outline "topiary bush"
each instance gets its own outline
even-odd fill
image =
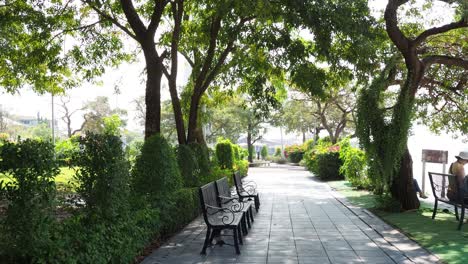
[[[316,155],[317,167],[316,175],[323,180],[339,180],[344,179],[344,175],[340,173],[340,168],[343,164],[339,157],[339,152],[333,151],[322,153]]]
[[[208,147],[206,145],[195,143],[189,143],[188,145],[192,150],[197,160],[198,166],[200,170],[199,175],[201,176],[199,177],[204,177],[210,174],[211,170],[211,165],[209,151]]]
[[[125,153],[122,147],[122,142],[118,136],[107,134],[96,134],[88,133],[86,136],[79,139],[80,149],[75,158],[74,162],[78,167],[75,177],[77,184],[76,188],[77,192],[85,202],[89,216],[96,216],[109,221],[112,221],[128,209],[129,188],[130,179],[129,168],[129,163],[125,157]]]
[[[8,263],[29,263],[37,261],[37,257],[52,250],[52,235],[55,224],[54,205],[56,191],[54,177],[58,175],[59,171],[58,165],[54,158],[54,147],[51,142],[27,139],[17,143],[5,142],[0,148],[0,172],[11,177],[12,181],[5,183],[0,183],[0,192],[8,202],[8,206],[5,217],[0,219],[0,259]]]
[[[222,140],[218,140],[218,142],[215,147],[216,151],[215,151],[218,163],[219,166],[223,169],[233,169],[234,160],[234,156],[232,144],[228,139],[220,139]]]
[[[175,150],[178,163],[183,182],[183,187],[199,187],[199,177],[200,171],[197,160],[195,154],[189,146],[185,145],[178,145]]]
[[[275,150],[274,158],[275,157],[281,157],[281,148],[279,147],[278,146]]]
[[[268,156],[268,148],[265,144],[264,146],[262,146],[260,154],[263,160],[266,160]]]
[[[153,135],[145,140],[140,154],[136,159],[134,168],[132,172],[133,182],[133,188],[136,193],[146,198],[156,206],[164,206],[172,195],[182,186],[182,180],[174,153],[167,141],[161,135]]]

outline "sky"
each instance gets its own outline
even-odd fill
[[[69,106],[71,110],[80,108],[85,102],[93,99],[98,96],[108,96],[112,107],[125,108],[128,112],[128,129],[143,132],[143,127],[139,126],[135,118],[135,105],[133,101],[144,94],[145,87],[143,70],[144,66],[141,55],[134,64],[121,64],[117,69],[110,69],[101,79],[102,85],[86,83],[67,92],[71,99]],[[413,134],[409,140],[410,151],[413,157],[415,169],[414,174],[417,179],[421,174],[421,149],[433,149],[448,150],[451,158],[460,151],[468,148],[461,140],[453,139],[451,135],[434,135],[424,126],[417,125],[413,127]],[[39,113],[43,117],[51,119],[51,94],[39,95],[28,89],[23,89],[14,95],[6,94],[1,90],[0,103],[1,107],[14,115],[27,116],[35,116]],[[187,81],[190,71],[189,65],[182,58],[179,66],[178,85],[184,85]],[[379,16],[385,7],[386,1],[380,0],[372,0],[370,4],[374,16]],[[443,5],[436,5],[429,16],[450,18],[450,16],[444,15],[447,10]],[[281,136],[280,128],[270,128],[264,138],[280,140]],[[301,135],[290,134],[283,136],[285,144],[290,144],[301,141]],[[163,78],[162,100],[170,98],[165,78]],[[72,127],[78,128],[83,120],[78,112],[72,122]],[[60,99],[55,97],[55,117],[59,119],[61,115],[59,103]],[[440,166],[429,165],[429,169],[441,171]],[[59,129],[65,129],[64,123],[59,120]],[[121,94],[114,93],[116,85],[120,88]]]

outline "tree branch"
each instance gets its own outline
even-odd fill
[[[447,32],[448,31],[459,28],[468,27],[468,22],[465,17],[460,20],[440,27],[429,28],[431,29],[426,30],[419,35],[413,42],[414,45],[417,46],[427,39],[430,36]]]
[[[170,2],[166,0],[162,0],[164,1],[155,1],[155,6],[152,14],[150,23],[148,26],[148,33],[152,35],[154,37],[155,32],[156,32],[159,25],[160,24],[162,15],[166,5]]]
[[[405,52],[409,51],[409,44],[410,42],[406,36],[402,32],[398,26],[397,11],[400,6],[409,0],[389,0],[385,10],[384,16],[386,24],[386,30],[390,38],[400,51]]]
[[[141,41],[142,41],[145,35],[147,30],[144,24],[140,18],[133,4],[133,0],[120,0],[121,5],[125,15],[132,29],[135,33],[137,38]]]
[[[465,60],[461,58],[451,57],[452,56],[436,55],[432,55],[424,58],[422,60],[426,68],[432,65],[433,64],[442,64],[447,66],[451,66],[460,67],[468,70],[468,60]]]
[[[102,17],[112,22],[112,23],[123,31],[132,38],[138,41],[137,36],[133,33],[126,27],[123,25],[116,19],[110,15],[104,12],[97,7],[96,7],[94,2],[90,0],[82,0],[89,6]]]

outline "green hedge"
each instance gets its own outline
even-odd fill
[[[215,147],[216,149],[216,155],[218,163],[219,166],[223,169],[233,169],[234,160],[234,156],[232,144],[229,140],[225,139],[226,140],[219,140]]]
[[[176,154],[179,168],[182,176],[183,182],[184,187],[195,187],[199,186],[199,181],[200,171],[197,159],[195,154],[189,146],[185,145],[178,145],[176,149]]]

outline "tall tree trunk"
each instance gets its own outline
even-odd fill
[[[158,59],[156,51],[153,44],[152,47],[143,48],[146,64],[146,70],[147,76],[145,96],[146,109],[145,126],[145,139],[153,135],[160,133],[161,109],[161,101],[160,94],[161,80],[163,73],[162,66]]]
[[[253,149],[252,138],[252,134],[251,132],[252,128],[251,124],[248,124],[247,135],[247,140],[248,156],[248,160],[251,164],[253,161]]]
[[[305,143],[306,141],[306,135],[305,131],[302,131],[302,143]]]
[[[196,135],[196,131],[198,126],[197,121],[198,123],[198,117],[199,105],[201,97],[200,93],[194,92],[191,98],[191,101],[189,115],[189,121],[187,135],[187,143],[191,143],[196,142],[197,137]]]
[[[179,98],[177,92],[175,76],[174,78],[172,75],[169,81],[169,87],[171,98],[172,105],[173,109],[176,128],[177,133],[178,143],[182,145],[187,143],[185,131],[185,126],[184,124],[182,110]]]
[[[401,160],[400,169],[396,172],[397,176],[394,179],[391,189],[392,196],[399,201],[403,210],[419,209],[420,203],[417,197],[413,184],[413,164],[411,156],[407,147]]]

